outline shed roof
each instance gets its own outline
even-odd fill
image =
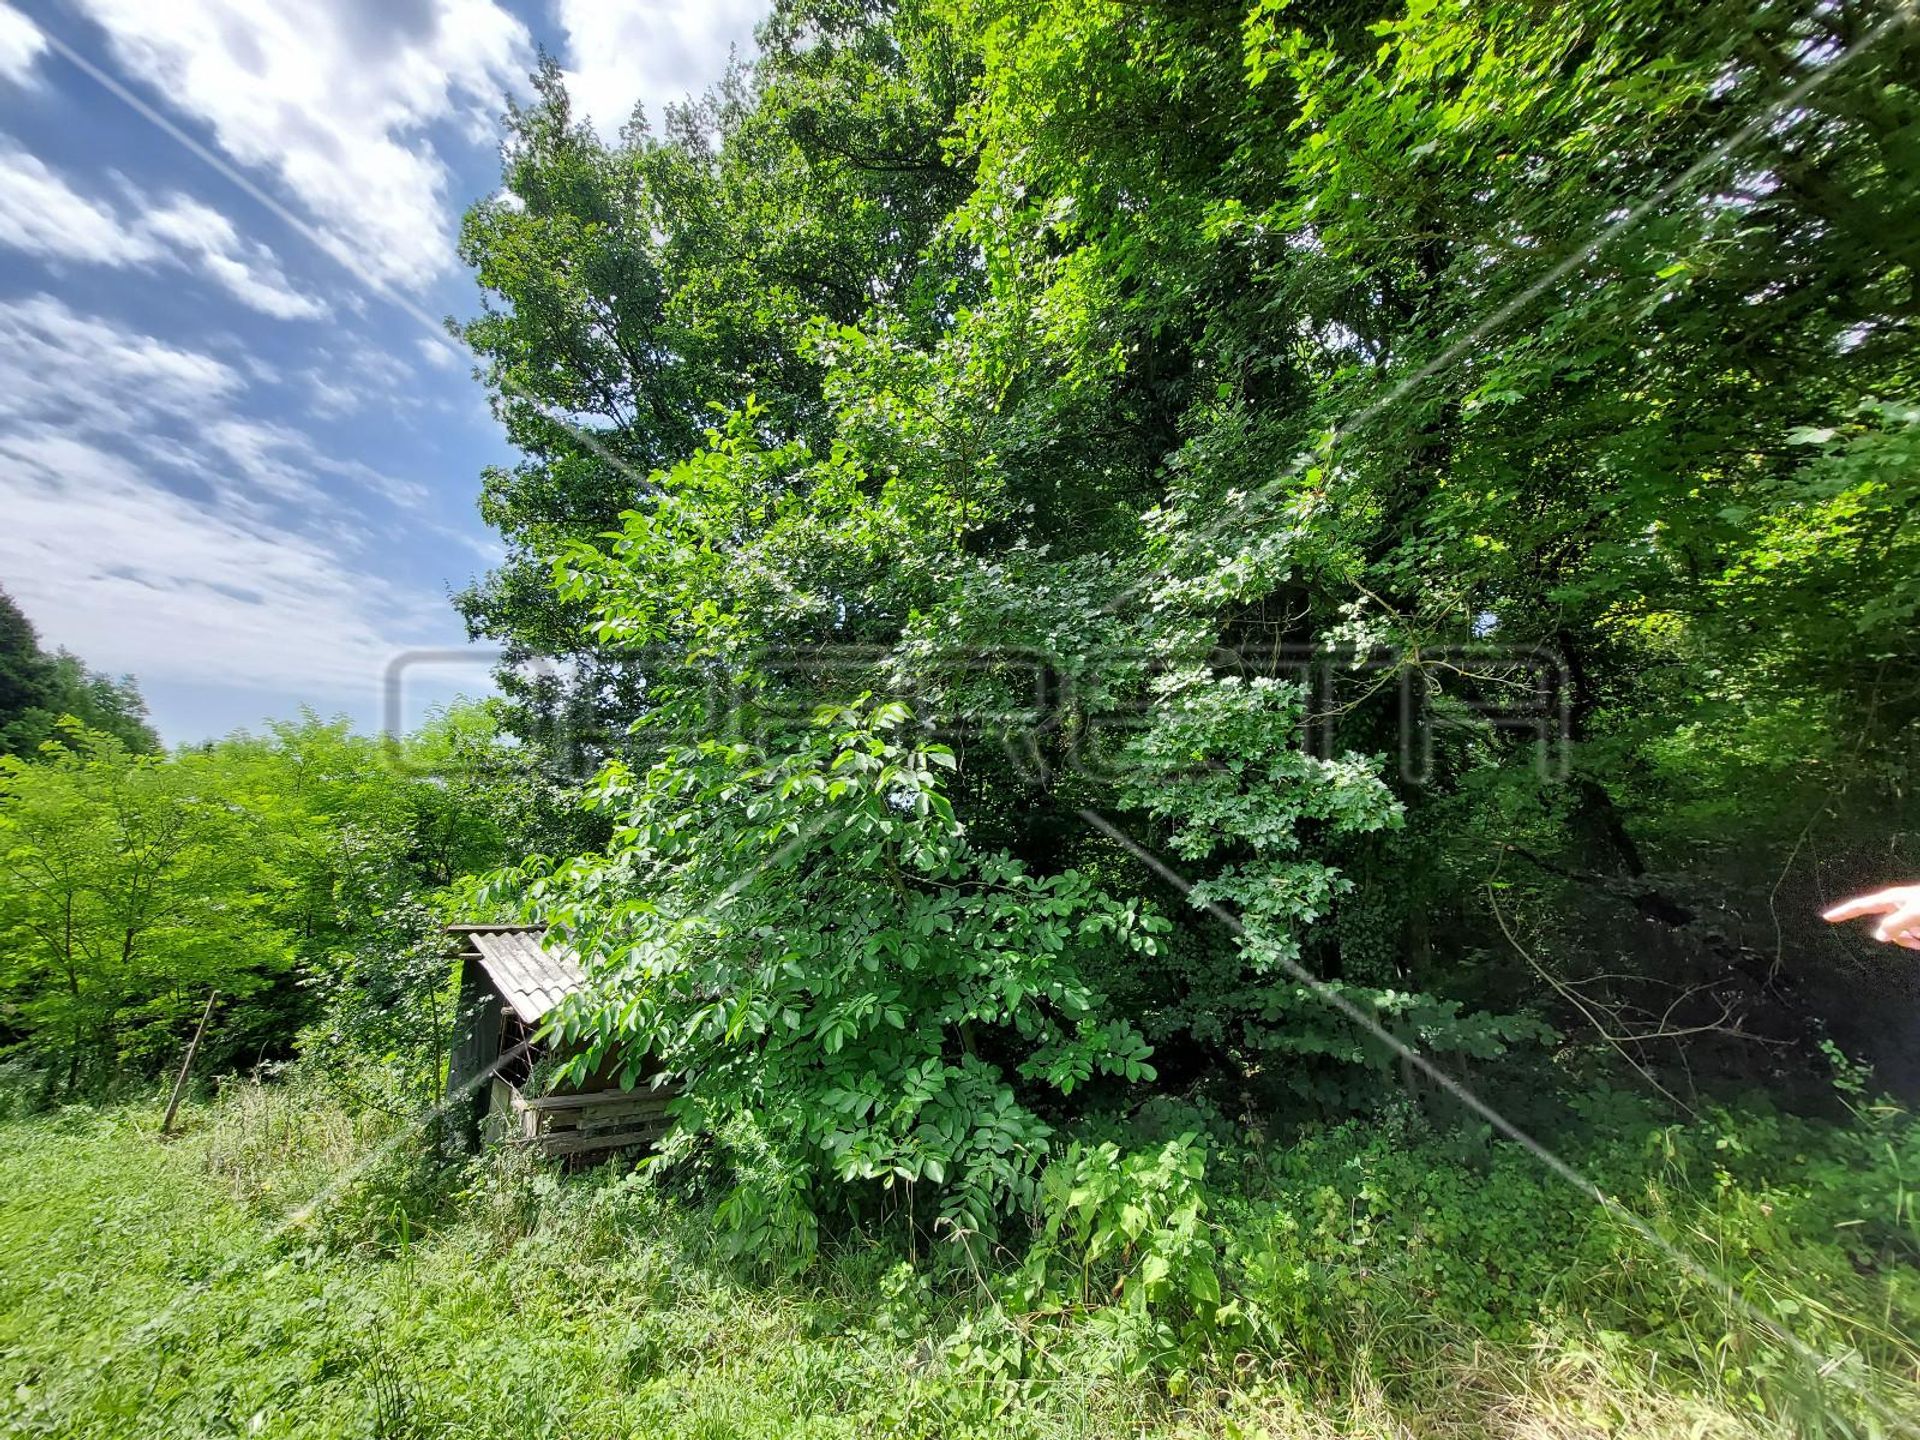
[[[565,947],[545,945],[539,928],[524,926],[461,926],[449,928],[463,935],[471,947],[466,956],[477,961],[519,1019],[531,1025],[546,1017],[567,996],[585,987],[585,976],[573,952]]]

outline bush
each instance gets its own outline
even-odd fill
[[[974,851],[942,790],[953,756],[916,738],[902,705],[826,708],[783,755],[709,742],[676,748],[638,779],[616,762],[601,777],[596,800],[619,817],[611,847],[532,883],[537,913],[572,937],[589,963],[590,991],[561,1014],[559,1034],[582,1045],[569,1070],[582,1077],[614,1064],[629,1084],[658,1069],[684,1081],[667,1158],[715,1157],[726,1166],[726,1198],[715,1214],[746,1254],[805,1260],[818,1244],[820,1219],[870,1217],[893,1200],[948,1236],[987,1234],[1030,1201],[1053,1134],[1037,1105],[1106,1079],[1124,1084],[1153,1076],[1141,1035],[1112,1013],[1094,977],[1131,952],[1152,953],[1166,924],[1146,906],[1112,899],[1080,872],[1035,876],[1012,856]]]

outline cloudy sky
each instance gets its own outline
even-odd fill
[[[484,685],[484,658],[413,654],[460,649],[464,635],[447,599],[500,553],[474,511],[480,469],[511,458],[467,364],[433,322],[475,311],[475,292],[453,249],[462,207],[497,188],[497,118],[544,46],[572,72],[575,98],[610,136],[639,101],[650,113],[717,78],[732,45],[748,53],[761,0],[0,0],[0,580],[42,632],[98,668],[137,675],[166,740],[192,741],[308,706],[374,726],[383,715],[383,679],[403,656],[407,710]]]

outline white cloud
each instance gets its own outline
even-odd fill
[[[142,231],[196,261],[199,268],[238,301],[259,312],[279,319],[318,318],[328,312],[323,302],[297,291],[285,277],[273,252],[263,244],[241,238],[225,215],[185,196],[175,195],[161,208],[149,211],[140,221]]]
[[[302,370],[297,378],[307,391],[306,401],[309,412],[330,419],[367,411],[390,413],[402,408],[413,409],[421,403],[419,374],[411,364],[394,354],[355,340],[344,345],[322,347],[310,352],[316,362]]]
[[[241,370],[214,356],[174,346],[74,310],[55,298],[43,295],[0,304],[0,433],[20,434],[42,425],[104,446],[171,477],[175,486],[248,516],[338,533],[342,481],[362,494],[397,507],[417,506],[425,496],[419,484],[384,475],[359,461],[337,457],[301,429],[241,412],[251,384]]]
[[[205,507],[158,484],[118,454],[49,429],[35,428],[0,437],[0,488],[10,523],[0,529],[0,573],[17,600],[51,634],[99,668],[149,679],[335,695],[373,689],[390,657],[416,637],[445,631],[438,597],[430,608],[343,561],[325,543]]]
[[[36,59],[46,48],[45,37],[31,20],[9,5],[0,2],[0,80],[20,83],[29,82]]]
[[[371,695],[389,658],[405,645],[445,635],[450,619],[439,596],[401,588],[355,554],[376,523],[342,498],[347,485],[401,505],[418,496],[357,462],[333,459],[297,428],[239,412],[251,386],[241,370],[211,356],[174,346],[41,297],[0,304],[0,581],[52,636],[99,667],[148,679],[317,695]]]
[[[81,430],[128,431],[168,418],[196,422],[244,388],[243,376],[221,360],[122,329],[106,321],[79,314],[49,295],[0,304],[0,422],[45,419]]]
[[[105,201],[85,196],[37,157],[0,138],[0,245],[55,261],[148,268],[167,261],[199,270],[227,293],[256,311],[281,319],[316,318],[327,313],[325,304],[294,289],[269,248],[241,237],[226,216],[180,193],[156,204],[126,185],[133,213],[127,216]]]
[[[343,262],[381,282],[420,288],[449,269],[455,260],[446,168],[428,141],[427,128],[450,121],[483,138],[506,90],[520,83],[533,55],[525,27],[492,0],[339,0],[335,4],[267,5],[254,0],[199,0],[194,5],[137,0],[75,0],[106,31],[118,65],[159,92],[170,106],[206,123],[220,148],[242,165],[269,168],[314,218],[328,246]]]
[[[469,361],[464,344],[449,337],[436,338],[421,335],[416,342],[421,355],[437,368],[453,371],[469,368]]]
[[[113,208],[81,195],[41,161],[25,151],[0,142],[0,244],[37,256],[111,265],[146,264],[155,257],[152,242],[127,225]]]
[[[426,491],[419,483],[391,478],[358,461],[336,457],[319,448],[310,436],[286,424],[232,415],[211,421],[201,431],[206,444],[232,465],[230,475],[247,480],[247,494],[268,496],[297,505],[313,502],[327,477],[346,480],[364,491],[397,506],[416,506],[426,499]]]
[[[638,103],[644,104],[648,121],[658,133],[666,104],[701,94],[722,77],[732,46],[745,58],[753,54],[753,27],[771,11],[769,0],[555,0],[559,21],[567,33],[566,74],[570,96],[604,136],[613,140]]]

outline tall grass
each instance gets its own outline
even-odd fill
[[[1835,1129],[1753,1112],[1682,1132],[1645,1125],[1583,1157],[1660,1229],[1816,1344],[1832,1367],[1824,1377],[1645,1242],[1504,1151],[1382,1125],[1341,1127],[1265,1154],[1206,1213],[1227,1290],[1264,1322],[1233,1334],[1113,1299],[1105,1282],[1068,1304],[1020,1288],[1018,1256],[847,1235],[798,1276],[729,1261],[713,1242],[698,1202],[614,1167],[569,1175],[515,1154],[444,1167],[420,1135],[391,1119],[347,1115],[300,1083],[228,1086],[171,1144],[158,1141],[146,1105],[0,1122],[0,1435],[21,1436],[569,1437],[658,1436],[1648,1436],[1892,1435],[1914,1416],[1920,1241],[1913,1232],[1911,1127],[1884,1122]]]

